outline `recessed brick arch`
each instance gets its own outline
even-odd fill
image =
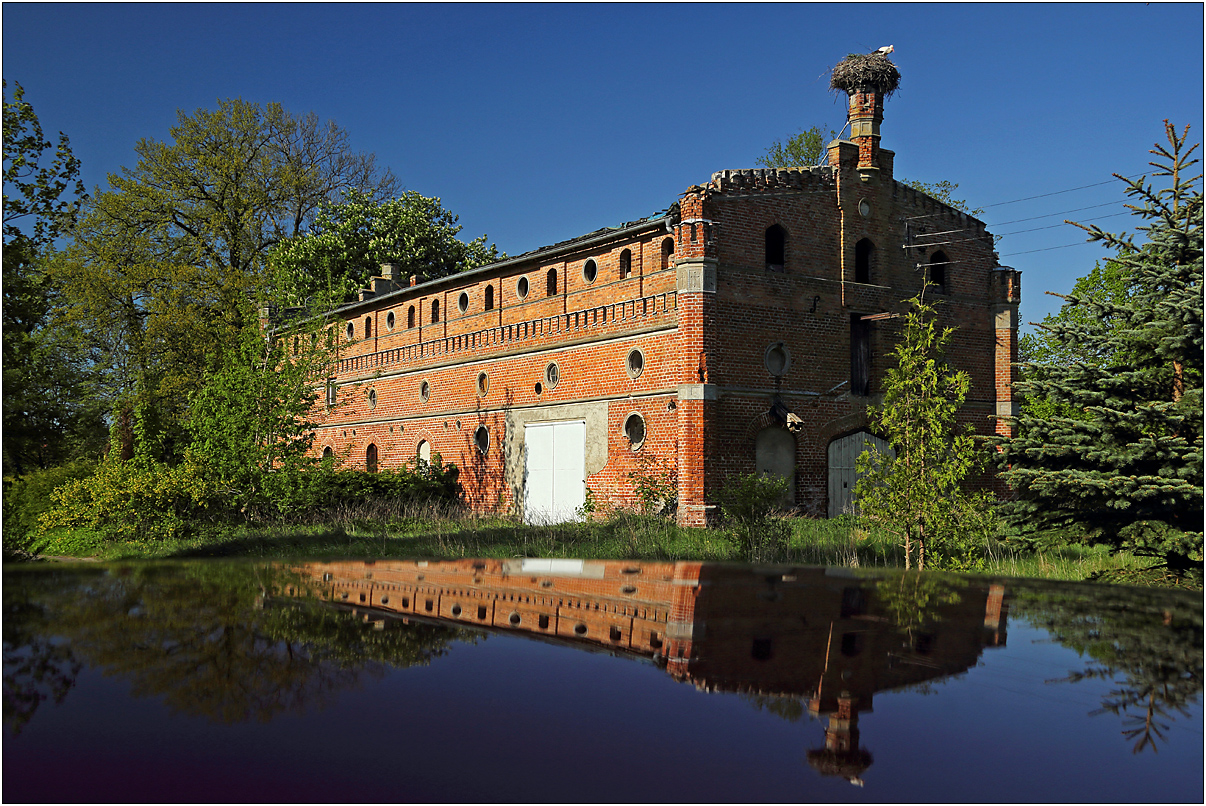
[[[827,446],[832,440],[860,430],[873,431],[870,425],[870,419],[864,409],[845,416],[833,419],[823,425],[819,430],[816,442],[822,446]]]
[[[768,410],[751,419],[746,427],[745,436],[747,443],[752,445],[758,433],[767,427],[776,426],[787,428],[783,420],[776,416],[770,408]],[[799,434],[795,435],[798,446],[799,442]]]

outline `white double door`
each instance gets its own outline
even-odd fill
[[[556,523],[577,520],[581,509],[585,503],[585,421],[534,423],[525,425],[524,452],[525,458],[524,481],[524,518],[527,523]]]

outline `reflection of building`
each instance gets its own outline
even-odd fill
[[[869,441],[867,406],[881,389],[887,352],[899,332],[901,304],[931,280],[942,324],[955,327],[948,360],[972,377],[972,391],[959,416],[981,433],[1006,433],[1011,425],[991,417],[1011,413],[1020,273],[1000,264],[985,224],[893,178],[893,152],[879,147],[883,97],[859,91],[850,98],[851,139],[829,143],[824,167],[725,170],[686,190],[665,213],[594,232],[469,271],[418,284],[389,264],[355,302],[336,309],[339,361],[316,417],[315,451],[344,458],[353,467],[394,467],[438,454],[459,466],[467,500],[477,510],[509,509],[532,520],[571,519],[590,493],[599,504],[634,504],[630,473],[675,475],[680,521],[700,525],[715,508],[719,495],[733,473],[772,472],[790,479],[788,502],[818,516],[842,513],[851,505],[856,457]]]
[[[687,562],[659,563],[541,559],[435,561],[369,561],[313,563],[297,569],[311,581],[309,594],[363,611],[366,619],[394,617],[432,619],[503,631],[514,631],[655,659],[674,678],[702,689],[805,699],[811,715],[828,717],[825,748],[809,753],[809,762],[820,771],[856,781],[872,758],[859,744],[858,714],[871,711],[874,693],[961,673],[975,664],[984,647],[1005,645],[1005,589],[903,573],[861,578],[841,569],[741,566]],[[279,593],[299,595],[305,592],[292,587]]]

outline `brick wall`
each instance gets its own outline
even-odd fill
[[[716,510],[719,493],[732,475],[755,470],[755,436],[785,411],[801,418],[796,433],[796,503],[804,512],[823,516],[827,508],[829,442],[866,426],[866,407],[875,402],[901,320],[887,317],[869,324],[870,395],[851,393],[851,317],[903,313],[923,283],[923,265],[939,250],[947,259],[945,293],[929,293],[943,325],[956,328],[947,360],[970,374],[973,386],[959,420],[985,435],[1009,433],[997,416],[1011,413],[1020,273],[998,266],[991,237],[980,222],[894,180],[892,151],[839,140],[829,146],[829,167],[801,169],[722,171],[686,191],[668,216],[597,233],[478,270],[382,294],[345,306],[334,328],[339,343],[338,406],[320,406],[315,453],[329,448],[353,467],[363,467],[369,444],[376,446],[380,468],[413,463],[420,443],[461,467],[468,502],[481,511],[519,512],[522,481],[507,476],[507,413],[585,403],[606,405],[606,462],[588,471],[587,486],[602,509],[634,504],[632,474],[656,470],[677,477],[682,523],[703,524]],[[782,265],[768,266],[765,237],[773,225],[786,232]],[[634,449],[623,432],[624,420],[635,411],[645,419],[647,438]],[[782,342],[791,361],[777,378],[764,363],[768,346]],[[634,348],[643,354],[643,371],[633,378],[625,363]],[[480,425],[489,430],[489,445],[483,454],[473,439]],[[550,362],[558,367],[556,386],[545,375]]]

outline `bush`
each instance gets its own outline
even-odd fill
[[[91,529],[107,538],[135,542],[176,538],[184,532],[187,522],[211,499],[212,490],[197,466],[189,461],[173,467],[142,457],[123,462],[112,455],[98,465],[94,474],[69,481],[51,492],[53,507],[39,517],[39,533],[59,527]]]
[[[96,469],[96,461],[77,461],[65,465],[35,471],[5,483],[3,501],[3,546],[6,551],[26,551],[39,530],[39,517],[50,510],[54,504],[51,495],[55,489],[67,483],[92,476]]]
[[[406,467],[373,473],[361,470],[335,470],[327,463],[314,468],[267,474],[263,484],[266,505],[259,512],[263,517],[300,519],[320,518],[344,507],[349,503],[381,502],[400,510],[419,504],[457,502],[460,496],[459,471],[456,466],[437,463],[422,463],[414,469]]]
[[[782,477],[771,475],[746,474],[733,478],[720,497],[723,515],[749,562],[775,562],[785,557],[791,532],[791,524],[780,515],[779,504],[788,490],[788,481]]]

